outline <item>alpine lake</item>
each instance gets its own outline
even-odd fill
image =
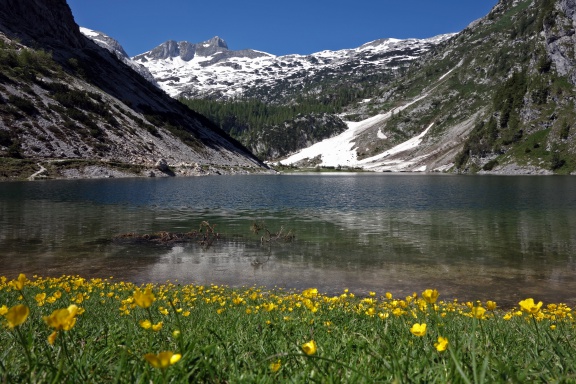
[[[434,174],[309,173],[305,174],[80,180],[62,180],[0,183],[0,276],[15,278],[19,273],[46,277],[66,274],[143,283],[209,284],[294,289],[318,288],[323,293],[338,295],[346,288],[357,295],[393,293],[397,298],[430,288],[438,289],[442,300],[495,300],[499,305],[512,306],[529,297],[546,302],[576,304],[576,178],[571,176],[469,176]]]

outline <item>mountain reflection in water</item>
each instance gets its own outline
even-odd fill
[[[192,178],[14,182],[0,184],[0,274],[12,278],[21,272],[46,276],[77,274],[86,277],[107,277],[139,283],[172,281],[187,283],[277,287],[301,289],[313,286],[328,294],[340,294],[345,287],[360,295],[372,290],[382,294],[388,290],[398,297],[431,288],[439,289],[443,299],[492,300],[511,306],[527,296],[546,301],[576,303],[576,179],[569,177],[526,177],[383,174],[310,175],[227,176]],[[222,237],[208,248],[195,242],[162,244],[113,241],[115,236],[124,233],[185,232],[198,229],[202,220],[214,225]],[[250,232],[253,222],[264,223],[271,231],[290,230],[297,236],[293,242],[260,243],[260,235]]]

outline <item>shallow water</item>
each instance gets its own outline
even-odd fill
[[[496,300],[503,304],[513,304],[526,297],[547,301],[576,303],[576,177],[478,176],[388,174],[299,174],[179,178],[14,182],[0,183],[0,275],[13,277],[21,272],[46,276],[78,274],[88,277],[108,277],[140,283],[174,281],[189,283],[298,288],[317,287],[323,292],[335,294],[347,288],[359,294],[390,291],[398,296],[436,287],[444,298]],[[184,232],[198,229],[202,220],[214,225],[222,237],[208,248],[194,242],[164,245],[112,240],[117,235],[130,232],[142,234],[161,231]],[[254,222],[262,223],[272,231],[290,231],[296,236],[294,242],[261,244],[260,237],[249,230]]]

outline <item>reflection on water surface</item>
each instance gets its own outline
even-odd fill
[[[469,177],[446,175],[334,174],[330,175],[234,176],[192,178],[60,181],[0,183],[0,275],[13,277],[20,272],[43,275],[80,274],[87,277],[113,277],[138,283],[171,281],[269,287],[305,288],[314,286],[327,293],[338,293],[346,287],[360,294],[368,291],[391,292],[402,295],[432,287],[439,289],[444,298],[489,299],[512,304],[528,296],[547,301],[576,302],[576,271],[574,257],[576,246],[576,180],[571,177]],[[166,245],[113,241],[114,236],[122,233],[185,232],[198,229],[204,219],[217,227],[223,238],[207,248],[193,242]],[[290,243],[261,244],[260,236],[249,231],[252,222],[262,222],[271,230],[292,230],[297,239]]]

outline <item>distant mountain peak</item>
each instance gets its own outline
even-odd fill
[[[204,42],[200,43],[204,46],[209,45],[209,46],[222,48],[229,49],[227,43],[223,39],[218,36],[216,36]]]
[[[210,56],[218,52],[225,52],[229,50],[227,43],[221,38],[216,36],[208,40],[198,43],[192,43],[185,41],[176,42],[175,40],[169,40],[161,44],[150,51],[141,54],[134,57],[134,60],[144,63],[150,60],[170,60],[175,58],[179,58],[186,62],[191,61],[196,55],[201,56]]]

